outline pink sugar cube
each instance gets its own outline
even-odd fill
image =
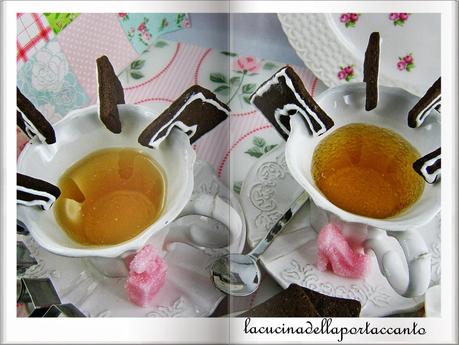
[[[320,271],[326,271],[329,267],[337,275],[348,278],[362,278],[368,270],[369,264],[369,259],[368,255],[359,252],[351,247],[336,224],[331,223],[324,226],[321,230],[318,236],[317,241],[318,252],[317,253],[317,266]]]
[[[139,251],[132,260],[129,265],[129,274],[126,283],[126,287],[130,301],[142,307],[148,306],[154,296],[161,288],[164,284],[166,279],[167,265],[163,258],[159,256],[151,245],[147,245]]]

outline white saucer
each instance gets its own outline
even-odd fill
[[[86,315],[90,317],[205,317],[211,315],[225,295],[216,289],[210,279],[207,268],[213,260],[214,255],[221,255],[226,249],[209,249],[204,252],[187,245],[178,243],[166,255],[165,259],[168,265],[167,280],[165,285],[155,297],[151,307],[143,308],[129,302],[124,288],[125,278],[108,278],[97,272],[85,258],[73,258],[55,255],[38,246],[31,236],[24,236],[18,235],[18,239],[24,242],[39,264],[32,267],[22,276],[33,278],[50,277],[63,303],[72,303]],[[202,192],[214,195],[218,194],[224,200],[229,202],[243,218],[243,212],[238,200],[233,194],[216,176],[212,168],[208,163],[201,161],[196,161],[194,168],[195,181],[194,192]],[[160,233],[152,237],[149,242],[160,250],[166,233],[167,228]],[[238,253],[242,252],[245,241],[246,229],[244,221],[237,248]]]
[[[298,55],[317,77],[330,87],[345,83],[349,81],[362,81],[363,75],[363,63],[365,51],[370,33],[375,31],[380,32],[382,38],[379,81],[381,85],[401,87],[418,96],[422,96],[426,91],[441,74],[441,47],[440,43],[441,23],[441,16],[437,13],[411,13],[405,21],[396,25],[388,13],[360,13],[355,24],[350,26],[343,22],[341,16],[347,14],[299,13],[291,14],[283,13],[278,15],[283,29],[290,43]],[[399,68],[398,63],[406,56],[411,54],[413,61],[412,68]],[[347,79],[337,76],[344,66],[353,66],[353,72]]]
[[[309,223],[309,202],[295,217],[283,232],[279,236],[261,258],[261,262],[268,272],[283,288],[287,288],[290,283],[296,283],[322,293],[329,295],[359,300],[362,305],[361,317],[376,317],[414,310],[424,302],[424,297],[412,298],[403,298],[395,292],[380,272],[375,256],[371,253],[371,267],[367,276],[363,279],[348,279],[337,276],[330,272],[321,272],[315,266],[316,245],[315,240],[316,234]],[[284,159],[284,144],[262,156],[250,170],[242,186],[240,196],[243,209],[246,216],[248,244],[252,247],[261,239],[280,215],[288,209],[289,205],[302,190],[289,173]],[[433,221],[418,229],[426,241],[432,255],[432,280],[431,285],[436,285],[440,280],[440,215],[438,214]]]

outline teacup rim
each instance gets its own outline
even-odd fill
[[[353,90],[353,89],[357,90],[366,88],[366,82],[350,82],[352,83],[343,84],[328,88],[318,95],[315,99],[318,103],[322,99],[331,94],[335,93],[339,93],[346,89]],[[420,97],[412,93],[407,90],[400,87],[394,86],[389,86],[381,84],[378,87],[379,91],[383,90],[383,92],[387,92],[400,94],[400,93],[407,97],[413,98],[420,99]]]
[[[319,192],[298,169],[295,164],[291,159],[289,152],[297,130],[292,125],[291,132],[285,146],[285,155],[287,167],[295,179],[310,195],[315,204],[319,207],[338,216],[341,219],[346,222],[365,224],[378,228],[394,231],[406,231],[425,224],[432,220],[441,209],[440,203],[430,210],[428,214],[424,213],[416,217],[416,222],[412,219],[404,220],[397,220],[397,216],[402,215],[411,209],[410,207],[394,217],[390,217],[381,219],[368,217],[355,214],[344,210],[335,205]],[[356,83],[345,84],[330,88],[321,93],[316,99],[320,106],[320,101],[332,95],[339,94],[353,90],[357,91],[366,87],[366,83],[362,82],[354,82]],[[394,87],[379,85],[379,93],[385,93],[396,94],[413,99],[421,98],[399,87]],[[440,184],[436,185],[432,185],[432,188],[441,188]]]
[[[56,128],[61,127],[65,122],[69,121],[79,114],[81,117],[81,113],[91,113],[95,110],[98,111],[99,104],[93,104],[86,107],[71,110],[68,114],[52,124],[52,126],[56,131]],[[32,145],[36,143],[40,144],[39,138],[35,136],[27,141],[20,153],[17,159],[16,166],[19,167],[22,162],[24,156]],[[131,108],[136,110],[134,111],[140,111],[154,113],[152,110],[147,107],[141,105],[131,104],[120,104],[116,106],[122,109],[127,109]],[[56,146],[57,141],[52,144],[46,144],[51,147]]]
[[[180,131],[175,131],[170,135],[173,135],[181,141],[185,148],[189,158],[187,161],[184,184],[181,195],[178,199],[180,202],[158,218],[155,222],[138,235],[127,241],[118,244],[106,246],[89,246],[78,248],[68,247],[54,242],[50,243],[43,238],[34,226],[28,226],[28,230],[36,242],[42,247],[55,254],[70,257],[102,257],[113,258],[123,256],[123,254],[137,250],[143,246],[151,236],[165,227],[177,217],[188,202],[194,187],[193,167],[196,159],[196,155],[190,143],[187,135]],[[76,116],[83,116],[97,112],[98,104],[74,110],[68,113],[66,117],[56,122],[53,126],[55,128],[61,127],[63,123],[67,122]],[[118,106],[125,111],[130,110],[138,114],[144,114],[149,113],[151,114],[160,113],[144,106],[128,104],[123,104]],[[38,139],[34,138],[27,143],[18,158],[16,167],[18,172],[25,156],[31,145]],[[17,205],[17,219],[21,212],[26,211],[29,207],[22,205]],[[53,212],[52,208],[45,211],[37,211],[40,212]]]

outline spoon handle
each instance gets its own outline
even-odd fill
[[[277,234],[281,232],[293,217],[301,208],[305,204],[309,197],[307,192],[303,191],[293,202],[288,209],[284,214],[275,224],[265,236],[248,254],[251,257],[257,261],[259,257],[267,249],[277,235]]]

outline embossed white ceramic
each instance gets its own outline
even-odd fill
[[[159,105],[155,109],[132,105],[118,105],[122,124],[122,133],[114,134],[105,128],[98,117],[97,106],[73,111],[53,126],[56,133],[56,143],[52,145],[41,144],[36,138],[30,141],[23,150],[18,160],[17,171],[56,184],[59,178],[66,169],[89,153],[103,148],[116,147],[129,147],[141,149],[155,160],[162,168],[166,177],[167,188],[166,203],[162,214],[157,221],[133,239],[116,245],[106,246],[85,246],[74,241],[61,229],[55,220],[53,210],[43,211],[36,207],[26,207],[18,204],[18,219],[25,224],[36,241],[43,247],[56,254],[78,257],[91,256],[114,258],[142,247],[149,238],[160,231],[180,214],[196,213],[218,218],[228,226],[230,233],[230,247],[239,235],[242,225],[241,219],[230,206],[222,201],[211,198],[207,195],[196,196],[193,203],[189,203],[193,187],[193,165],[195,161],[195,153],[190,144],[187,136],[181,130],[174,130],[157,150],[142,147],[137,141],[138,136],[147,125],[163,111]],[[221,204],[218,210],[214,207],[216,202]],[[226,211],[220,208],[226,205]]]
[[[423,194],[416,203],[398,215],[384,219],[375,219],[354,214],[341,209],[330,202],[315,185],[311,172],[312,155],[318,143],[339,127],[352,123],[367,123],[391,129],[409,141],[423,156],[441,146],[441,126],[438,112],[434,111],[420,128],[414,129],[407,126],[407,114],[419,98],[399,88],[379,86],[378,107],[368,112],[364,110],[365,94],[365,83],[354,83],[329,89],[316,98],[321,107],[333,118],[335,125],[322,136],[314,137],[310,135],[298,115],[291,118],[291,132],[287,142],[285,152],[287,165],[292,176],[310,195],[315,204],[320,208],[336,216],[347,226],[359,231],[369,231],[366,244],[376,252],[381,269],[395,290],[402,295],[415,296],[424,294],[430,280],[430,255],[424,242],[416,232],[409,230],[428,222],[440,211],[441,184],[426,184]],[[395,253],[394,244],[387,240],[386,232],[397,239],[405,252],[406,262]],[[404,268],[408,262],[408,275]]]
[[[261,262],[267,271],[283,288],[287,288],[292,282],[328,295],[359,300],[362,305],[361,317],[377,317],[412,311],[418,308],[424,301],[423,297],[410,298],[399,295],[390,285],[379,269],[376,257],[371,251],[369,273],[363,279],[349,279],[338,276],[329,271],[319,271],[315,265],[317,232],[312,224],[320,222],[320,214],[316,213],[317,207],[312,203],[301,210],[265,253],[261,257]],[[251,168],[242,186],[240,196],[247,222],[247,242],[251,248],[264,236],[278,217],[303,189],[290,174],[285,162],[284,145],[262,156]],[[432,256],[431,268],[432,274],[431,285],[437,285],[441,279],[441,248],[440,213],[432,221],[415,229],[425,241]],[[403,256],[401,248],[397,251]]]
[[[425,312],[427,317],[441,317],[441,285],[437,285],[430,287],[427,291],[425,297]]]

